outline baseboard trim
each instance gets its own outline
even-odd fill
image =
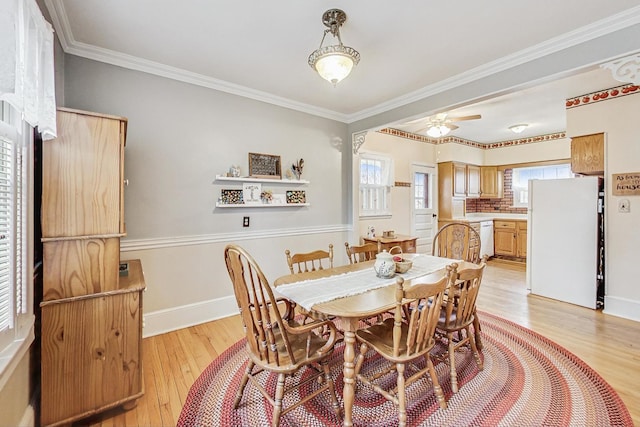
[[[149,337],[181,329],[238,314],[237,304],[234,296],[230,296],[221,298],[152,312],[144,314],[143,319],[143,338]]]
[[[631,300],[629,299],[610,296],[605,296],[605,299],[603,313],[636,321],[640,321],[640,301]]]

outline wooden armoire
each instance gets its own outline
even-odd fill
[[[132,407],[143,393],[142,372],[142,291],[146,288],[140,260],[129,261],[127,274],[120,274],[120,238],[126,235],[123,210],[124,194],[123,165],[127,123],[125,118],[63,108],[57,110],[57,138],[43,143],[42,176],[42,205],[41,220],[43,251],[43,295],[41,305],[41,411],[40,424],[44,426],[66,424],[116,406]]]

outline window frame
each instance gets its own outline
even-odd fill
[[[10,272],[7,283],[9,283],[9,305],[7,326],[0,333],[0,391],[2,389],[30,347],[34,339],[33,286],[33,245],[29,244],[34,238],[33,219],[33,185],[33,128],[25,122],[15,109],[6,102],[0,102],[0,136],[10,145],[13,156],[12,165],[12,202],[20,203],[19,207],[14,204],[10,205],[10,214],[11,218],[9,242],[9,267]]]
[[[528,208],[528,181],[531,179],[556,179],[573,177],[574,175],[571,170],[571,165],[570,161],[544,165],[539,165],[516,167],[512,167],[512,176],[511,187],[513,196],[512,203],[512,207]],[[519,175],[524,170],[530,171],[533,170],[539,171],[543,173],[546,171],[551,172],[551,170],[555,170],[555,176],[546,178],[544,177],[530,178],[525,181],[525,185],[520,185]],[[562,176],[558,177],[558,172],[563,172],[561,169],[568,173],[568,176]]]
[[[393,167],[393,159],[387,155],[370,152],[360,152],[358,160],[358,202],[359,218],[372,218],[391,217],[392,213],[391,208],[391,189],[393,186],[393,178],[394,174]],[[380,183],[362,183],[362,169],[364,161],[381,162],[380,173]],[[364,192],[367,191],[375,196],[377,201],[382,199],[382,206],[377,209],[365,206],[365,201]]]

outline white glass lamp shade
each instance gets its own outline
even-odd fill
[[[316,70],[321,77],[335,85],[349,75],[354,66],[358,64],[359,60],[359,53],[352,48],[341,45],[334,45],[321,48],[313,52],[309,57],[308,64]]]
[[[428,136],[435,138],[441,137],[446,135],[450,132],[450,128],[444,125],[434,125],[429,128],[426,132]]]
[[[353,60],[348,56],[336,53],[328,54],[318,59],[314,67],[321,77],[335,85],[349,75],[354,65]]]

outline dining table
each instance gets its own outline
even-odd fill
[[[344,335],[343,392],[344,417],[343,426],[353,426],[352,413],[355,394],[355,354],[356,332],[359,328],[368,326],[362,320],[374,317],[395,308],[395,285],[398,276],[404,278],[404,287],[419,283],[436,281],[446,274],[446,266],[454,263],[458,263],[458,269],[466,268],[475,264],[464,261],[422,254],[405,254],[403,258],[410,258],[413,264],[410,270],[402,274],[396,273],[394,278],[378,278],[374,269],[375,260],[329,268],[286,275],[275,279],[274,284],[276,293],[297,304],[307,311],[333,319],[336,326]]]

